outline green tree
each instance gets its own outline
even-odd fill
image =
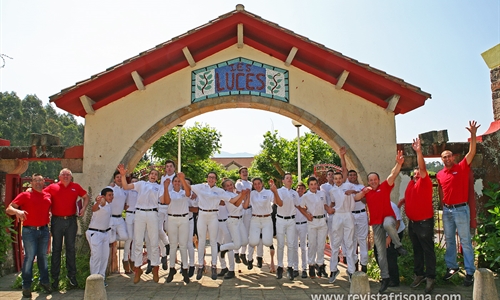
[[[260,176],[266,182],[270,179],[274,179],[280,182],[283,176],[287,171],[297,176],[297,139],[289,140],[279,136],[277,131],[271,132],[269,131],[264,134],[264,140],[261,146],[261,151],[255,158],[252,167],[252,175]],[[340,159],[327,143],[314,133],[307,133],[300,137],[301,151],[301,173],[303,179],[314,173],[314,164],[327,163],[331,163],[340,165]]]

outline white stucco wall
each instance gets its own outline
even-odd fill
[[[355,154],[361,164],[355,167],[348,156],[348,167],[357,169],[364,168],[364,172],[377,171],[384,180],[394,165],[396,146],[395,123],[394,114],[386,111],[380,107],[351,93],[341,90],[336,90],[333,85],[292,66],[286,68],[283,62],[246,45],[241,50],[234,45],[201,61],[193,68],[188,67],[148,85],[144,91],[136,91],[96,111],[94,115],[86,115],[83,174],[74,176],[86,188],[90,186],[96,192],[108,184],[115,169],[127,152],[141,136],[156,123],[173,112],[191,104],[191,71],[238,57],[242,57],[288,70],[289,74],[289,82],[290,104],[302,109],[319,119],[336,132],[338,136],[321,136],[337,151],[342,141],[348,145],[349,150],[348,154]],[[145,151],[163,134],[187,118],[179,115],[170,123],[162,128],[158,128],[154,137],[145,142],[136,150]],[[318,125],[284,110],[274,108],[270,110],[295,119],[321,135],[322,129]],[[196,114],[200,114],[219,108],[213,107]]]

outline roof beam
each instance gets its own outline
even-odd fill
[[[188,48],[189,47],[184,47],[182,50],[185,57],[191,67],[197,66],[196,65],[196,63],[191,54]]]
[[[389,97],[389,98],[385,100],[388,104],[386,111],[394,112],[397,105],[399,101],[401,95],[395,94]]]
[[[290,51],[286,60],[285,63],[286,66],[290,66],[298,50],[298,48],[294,46]]]
[[[337,84],[336,82],[335,88],[338,90],[342,89],[344,84],[345,84],[347,78],[349,74],[349,71],[346,70],[345,69],[337,79]]]
[[[243,32],[243,24],[241,23],[237,25],[237,48],[243,48],[244,44],[243,37],[244,37]]]
[[[133,79],[138,90],[145,90],[145,87],[143,82],[143,78],[139,75],[137,71],[133,71],[132,73],[131,71],[131,75]]]
[[[80,96],[80,100],[87,114],[89,114],[93,115],[95,112],[93,107],[91,106],[96,103],[89,97],[85,95],[81,95],[83,96]]]

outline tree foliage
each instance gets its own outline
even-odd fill
[[[289,172],[293,175],[298,175],[297,152],[297,139],[289,140],[279,136],[277,131],[271,132],[269,131],[264,134],[264,140],[261,146],[261,151],[255,158],[252,167],[252,173],[261,177],[266,183],[270,178],[280,182],[285,172]],[[314,173],[314,164],[331,163],[340,165],[340,158],[324,140],[314,133],[307,133],[300,137],[301,155],[301,177],[305,178]]]
[[[48,133],[59,137],[62,145],[66,146],[83,145],[83,139],[84,125],[78,123],[74,117],[70,113],[60,114],[49,104],[43,105],[42,101],[35,95],[28,95],[22,100],[13,92],[0,92],[0,133],[0,138],[10,140],[12,146],[29,146],[31,133]],[[30,162],[28,170],[24,174],[31,174],[37,172],[47,177],[56,178],[61,168],[60,162]]]

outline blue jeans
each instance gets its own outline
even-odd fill
[[[76,275],[76,257],[75,246],[77,229],[78,229],[76,216],[66,219],[56,217],[52,217],[51,222],[52,244],[51,271],[51,275],[54,282],[59,280],[61,260],[63,238],[66,250],[66,260],[67,276],[73,279]]]
[[[49,238],[49,232],[48,225],[37,230],[33,227],[26,226],[22,228],[22,238],[25,255],[22,270],[22,288],[31,288],[32,280],[33,263],[36,255],[37,259],[37,262],[40,275],[40,282],[43,284],[49,284],[47,253]]]
[[[457,231],[458,233],[463,252],[465,269],[468,275],[473,275],[475,271],[474,260],[474,253],[472,247],[470,231],[470,213],[469,206],[465,205],[457,208],[451,208],[443,207],[443,221],[446,244],[445,262],[448,268],[458,268],[457,259],[457,250],[455,234]]]

